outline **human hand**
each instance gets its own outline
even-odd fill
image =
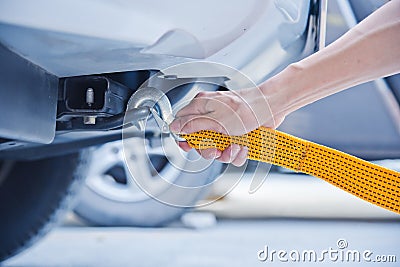
[[[262,125],[273,129],[277,126],[271,114],[267,100],[259,88],[255,88],[234,91],[200,92],[190,103],[179,111],[176,115],[176,119],[171,123],[170,128],[173,133],[191,133],[203,130],[212,130],[229,135],[241,135],[251,131]],[[236,166],[240,166],[244,164],[247,158],[248,148],[233,144],[223,151],[217,150],[216,148],[206,149],[199,151],[200,155],[207,159],[216,159],[225,163],[231,163]],[[179,145],[183,150],[187,151],[192,148],[185,142],[180,142]]]

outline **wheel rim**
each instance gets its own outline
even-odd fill
[[[126,166],[124,159],[127,155],[131,161],[130,166],[134,166],[135,170],[135,175],[140,175],[142,180],[149,181],[153,187],[160,187],[157,191],[162,192],[165,188],[165,182],[160,181],[163,179],[173,184],[181,172],[168,162],[172,158],[184,165],[185,157],[175,155],[177,150],[167,147],[173,143],[167,142],[164,144],[155,144],[151,140],[138,138],[132,138],[128,140],[131,147],[139,147],[143,146],[143,142],[145,142],[146,151],[138,151],[124,156],[123,146],[121,141],[110,142],[99,147],[94,150],[89,168],[86,184],[91,190],[100,195],[114,201],[125,202],[136,202],[145,200],[150,197],[137,186]]]

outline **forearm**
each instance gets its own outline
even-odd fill
[[[289,66],[283,71],[262,85],[261,88],[269,101],[273,114],[277,116],[284,116],[295,110],[324,97],[358,84],[400,72],[400,0],[395,0],[381,8],[329,46],[305,59]]]

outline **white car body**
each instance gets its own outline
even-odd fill
[[[61,77],[78,75],[144,69],[162,69],[175,64],[193,60],[206,60],[224,64],[242,71],[257,83],[264,79],[280,68],[303,55],[305,40],[304,36],[309,20],[310,0],[288,0],[210,1],[185,1],[181,0],[163,1],[131,1],[127,0],[107,1],[81,0],[58,1],[40,0],[34,1],[12,0],[3,0],[0,4],[0,22],[10,26],[19,26],[41,30],[35,33],[25,33],[26,28],[21,28],[14,34],[8,34],[9,27],[1,26],[0,31],[0,41],[41,67]]]

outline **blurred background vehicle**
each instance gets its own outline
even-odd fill
[[[400,146],[399,131],[400,127],[399,96],[399,74],[363,84],[321,100],[290,115],[280,129],[284,131],[346,152],[368,160],[395,159],[400,158]],[[327,44],[332,42],[387,1],[378,1],[374,0],[366,1],[351,0],[347,1],[340,0],[331,2],[329,8],[331,13],[327,39]]]
[[[71,201],[79,188],[83,189],[75,211],[92,224],[113,225],[160,226],[177,218],[206,194],[200,190],[192,196],[175,196],[187,202],[181,208],[164,205],[141,192],[130,180],[121,157],[121,131],[122,119],[130,96],[149,78],[172,65],[200,60],[206,60],[226,65],[241,71],[257,84],[289,64],[317,50],[323,22],[323,1],[316,0],[242,1],[205,1],[188,3],[184,1],[93,1],[89,0],[55,1],[41,0],[33,2],[6,0],[0,2],[0,52],[1,56],[0,93],[0,143],[0,215],[4,219],[0,232],[0,260],[6,259],[32,244],[49,230],[63,212],[71,207]],[[210,182],[218,175],[222,165],[216,162],[200,172],[194,173],[181,172],[166,161],[166,156],[175,157],[179,154],[162,153],[154,137],[155,128],[146,131],[146,146],[150,154],[149,158],[140,155],[141,151],[130,155],[137,164],[135,168],[147,179],[156,181],[162,173],[171,182],[195,187]],[[193,97],[198,91],[219,89],[219,87],[198,83],[194,74],[188,83],[167,94],[173,105],[186,97]],[[155,86],[162,89],[175,74],[170,72],[168,76],[157,76]],[[135,115],[137,119],[149,116],[141,108]],[[183,165],[197,154],[185,154]],[[152,173],[147,167],[154,167],[158,173]],[[219,75],[210,80],[225,78]]]

